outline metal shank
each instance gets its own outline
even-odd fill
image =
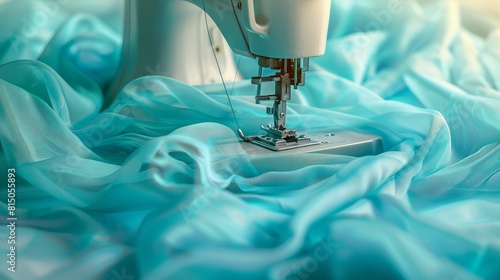
[[[274,123],[262,128],[268,133],[264,136],[253,137],[252,141],[259,142],[256,144],[270,148],[269,145],[273,145],[275,150],[284,145],[302,146],[312,144],[309,139],[304,136],[297,135],[296,131],[292,129],[288,129],[286,125],[287,103],[291,98],[292,85],[296,88],[305,84],[305,73],[308,69],[308,59],[280,59],[263,57],[259,57],[259,76],[252,78],[252,84],[258,85],[256,97],[256,102],[259,103],[262,101],[274,101],[272,107],[268,107],[266,111],[268,114],[273,115]],[[261,84],[264,82],[275,82],[275,92],[271,95],[261,95]],[[262,77],[262,68],[268,68],[279,71],[274,76]],[[265,145],[260,144],[265,141]]]

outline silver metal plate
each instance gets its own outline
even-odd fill
[[[315,153],[332,154],[354,156],[359,157],[369,155],[376,155],[383,152],[383,143],[381,137],[376,135],[332,128],[333,129],[325,129],[305,131],[299,131],[311,139],[311,145],[292,145],[288,148],[282,149],[275,149],[266,146],[260,142],[258,143],[243,142],[237,143],[230,143],[222,145],[218,148],[224,153],[231,154],[235,152],[235,145],[239,145],[248,154],[307,153]]]

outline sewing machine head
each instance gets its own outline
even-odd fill
[[[244,137],[242,131],[238,130],[240,135],[246,140],[264,143],[266,147],[273,149],[283,144],[292,144],[305,143],[308,139],[298,136],[296,132],[286,128],[286,107],[292,93],[291,87],[297,88],[305,83],[305,73],[308,68],[308,58],[322,55],[325,49],[330,11],[330,0],[167,0],[126,0],[124,43],[121,68],[115,83],[107,95],[107,106],[113,100],[120,88],[133,79],[150,74],[151,67],[156,66],[173,77],[192,84],[203,83],[204,79],[196,79],[193,74],[181,75],[177,73],[192,73],[198,66],[179,58],[197,54],[197,45],[202,45],[199,38],[203,29],[196,21],[196,13],[207,13],[215,23],[231,48],[237,54],[257,58],[260,67],[259,76],[252,79],[252,83],[257,85],[256,102],[272,101],[273,105],[267,108],[267,113],[274,116],[274,123],[265,128],[267,135],[252,137]],[[261,83],[272,82],[276,84],[274,93],[261,95]],[[276,69],[276,74],[269,77],[262,77],[263,68]],[[211,61],[206,55],[202,60]]]
[[[309,58],[322,55],[325,49],[330,11],[331,0],[224,0],[204,0],[213,4],[213,7],[226,7],[227,15],[214,19],[219,26],[235,52],[252,57],[258,57],[259,71],[258,77],[252,77],[252,83],[257,86],[256,102],[272,101],[273,105],[265,110],[274,117],[274,123],[262,128],[268,133],[252,137],[244,137],[242,130],[238,129],[240,137],[246,140],[273,150],[278,150],[301,146],[317,144],[304,136],[298,135],[296,131],[286,127],[287,102],[292,97],[292,85],[294,89],[305,84],[305,74],[308,69]],[[271,94],[261,95],[261,85],[265,82],[275,82],[275,92]],[[263,68],[275,69],[277,74],[262,78]],[[201,0],[201,6],[209,13],[215,10],[207,10],[207,5]],[[240,27],[236,30],[232,29],[223,29],[228,25]]]
[[[267,108],[267,113],[273,116],[274,122],[266,127],[262,127],[267,133],[246,138],[239,127],[238,131],[240,138],[271,150],[278,151],[321,144],[325,141],[314,141],[286,127],[287,102],[292,96],[292,89],[305,84],[305,74],[308,69],[309,58],[322,55],[325,50],[330,11],[331,0],[126,0],[122,65],[114,83],[107,93],[105,106],[109,105],[122,87],[135,78],[158,73],[167,75],[190,84],[207,84],[206,76],[212,75],[208,81],[220,81],[220,77],[215,77],[223,67],[233,65],[232,52],[257,59],[260,73],[250,81],[256,85],[256,103],[270,101],[272,105]],[[274,92],[263,94],[261,84],[268,82],[276,84]],[[275,70],[274,75],[263,77],[263,67]],[[221,36],[225,42],[212,42]],[[207,32],[211,45],[207,46]],[[210,16],[208,22],[206,14]]]

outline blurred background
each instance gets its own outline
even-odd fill
[[[45,0],[45,2],[55,1],[61,3],[61,4],[71,2],[71,5],[63,5],[70,13],[91,12],[96,13],[96,6],[100,7],[98,12],[98,16],[115,28],[120,26],[120,19],[115,16],[116,9],[122,9],[124,4],[124,0],[74,0],[70,1],[66,0]],[[440,1],[456,1],[460,3],[465,10],[484,13],[493,17],[500,21],[500,0],[400,0],[404,1],[431,2]],[[14,1],[12,0],[0,0],[0,4],[5,2]],[[333,2],[339,1],[343,2],[347,0],[333,0]],[[16,1],[26,1],[24,0],[15,0]]]
[[[481,11],[494,17],[500,20],[500,1],[498,0],[458,0],[464,7],[472,9],[479,11]]]

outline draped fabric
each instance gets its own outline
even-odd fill
[[[355,157],[321,154],[297,154],[247,155],[238,144],[235,121],[222,84],[190,86],[167,77],[147,76],[127,84],[110,107],[102,111],[103,95],[119,67],[121,34],[112,24],[96,14],[104,12],[98,3],[93,6],[95,13],[69,13],[72,1],[23,1],[0,3],[0,156],[1,184],[0,223],[7,224],[7,169],[16,168],[16,274],[6,270],[8,226],[0,227],[1,279],[349,279],[353,278],[420,279],[499,279],[500,268],[500,27],[493,19],[485,38],[462,26],[459,6],[450,0],[419,4],[415,1],[333,1],[326,55],[312,59],[306,85],[294,93],[289,109],[288,125],[300,129],[337,127],[376,134],[383,138],[384,152],[375,156]],[[254,103],[255,88],[248,78],[257,73],[255,60],[241,58],[240,69],[245,79],[228,85],[240,127],[248,134],[257,133],[259,126],[270,121],[262,106]],[[121,10],[108,5],[105,12],[119,18]],[[234,144],[231,151],[219,149],[229,143]]]

